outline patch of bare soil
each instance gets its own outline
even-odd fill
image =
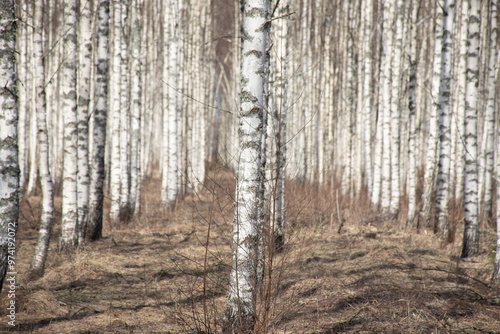
[[[458,259],[460,243],[445,246],[434,236],[402,231],[398,223],[337,199],[338,193],[325,194],[310,187],[290,183],[288,198],[287,245],[281,254],[267,255],[266,274],[259,295],[257,332],[297,333],[500,333],[500,288],[488,285],[492,265],[488,256],[488,246],[492,241],[491,233],[482,234],[482,254],[468,261]],[[191,194],[182,199],[174,212],[166,212],[161,208],[158,180],[154,179],[143,185],[142,217],[110,230],[107,221],[103,239],[85,246],[83,251],[73,255],[58,254],[56,250],[60,227],[56,225],[44,278],[32,281],[26,279],[35,243],[40,200],[35,197],[23,201],[18,240],[17,261],[18,277],[16,327],[12,328],[7,324],[6,309],[8,301],[5,290],[0,297],[0,331],[28,333],[198,333],[219,332],[223,317],[231,259],[231,225],[234,182],[229,172],[213,172],[201,194]],[[339,220],[343,222],[342,232],[338,234]]]

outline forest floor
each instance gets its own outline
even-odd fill
[[[500,287],[489,286],[492,264],[489,247],[494,242],[491,228],[481,234],[481,254],[467,261],[460,260],[460,228],[454,244],[444,246],[437,237],[426,233],[404,232],[398,220],[371,213],[364,204],[337,202],[337,193],[320,192],[314,188],[290,183],[287,202],[288,213],[285,249],[281,254],[267,255],[266,275],[257,310],[258,332],[293,333],[500,333]],[[161,209],[159,179],[155,178],[143,185],[142,217],[111,229],[106,220],[103,240],[85,245],[84,251],[71,255],[57,253],[57,244],[60,231],[60,198],[56,198],[56,222],[44,278],[28,281],[27,275],[36,240],[41,200],[35,196],[22,200],[17,249],[16,327],[7,325],[7,298],[5,288],[0,297],[0,332],[49,333],[197,333],[218,332],[223,318],[231,259],[231,247],[234,182],[230,173],[220,170],[211,172],[204,190],[198,195],[187,195],[172,213]],[[344,222],[339,234],[339,219]]]

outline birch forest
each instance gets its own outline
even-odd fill
[[[388,333],[495,332],[500,330],[500,151],[498,0],[0,0],[0,330],[31,333]]]

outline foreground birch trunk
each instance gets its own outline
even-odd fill
[[[109,0],[100,0],[98,11],[97,63],[95,97],[95,106],[93,114],[94,121],[93,136],[94,147],[91,158],[90,182],[89,197],[89,219],[86,233],[86,237],[91,240],[96,240],[100,238],[102,234],[103,214],[103,202],[104,196],[103,192],[104,184],[104,164],[106,135],[108,86],[108,82],[109,76],[108,72],[109,62],[108,50],[109,32]]]
[[[77,152],[78,158],[77,183],[78,209],[77,237],[79,245],[84,242],[85,232],[88,220],[89,188],[89,166],[88,162],[89,140],[88,132],[89,128],[88,115],[89,117],[89,111],[92,62],[92,43],[91,14],[90,1],[80,1],[79,6],[79,10],[80,14],[78,23],[79,27],[78,70],[79,72],[78,79],[78,148]]]
[[[449,216],[450,180],[449,181],[450,171],[451,141],[451,119],[450,104],[452,61],[454,37],[455,0],[444,0],[444,12],[443,31],[442,60],[438,107],[439,143],[439,159],[437,179],[437,190],[436,199],[435,216],[437,223],[437,229],[445,240],[449,240]]]
[[[35,21],[34,42],[36,95],[36,107],[37,115],[39,155],[38,154],[40,180],[42,193],[42,211],[38,239],[33,260],[31,264],[31,277],[42,277],[47,256],[53,222],[54,207],[53,206],[53,193],[52,180],[49,168],[49,149],[47,131],[45,79],[45,69],[43,61],[44,56],[43,51],[43,38],[42,34],[43,28],[44,1],[35,1],[34,23]]]
[[[224,333],[236,332],[241,333],[252,331],[255,323],[255,308],[257,281],[257,272],[262,259],[256,258],[261,252],[257,249],[260,236],[259,215],[260,211],[259,192],[262,181],[262,174],[260,170],[262,166],[262,139],[264,135],[264,87],[268,79],[268,74],[266,56],[266,48],[269,38],[269,27],[268,18],[270,5],[268,0],[247,0],[243,6],[242,41],[241,89],[239,123],[239,145],[235,208],[233,224],[233,264],[230,277],[230,283],[225,316]]]
[[[59,250],[71,249],[77,246],[77,222],[78,218],[77,205],[77,148],[78,144],[77,121],[77,71],[76,67],[77,61],[77,49],[76,18],[77,8],[75,0],[64,1],[64,13],[65,19],[64,30],[66,33],[64,37],[64,57],[65,61],[62,67],[62,83],[63,99],[62,112],[64,115],[64,153],[62,205],[62,234],[59,243]]]
[[[17,105],[15,67],[15,45],[16,35],[15,4],[13,0],[0,0],[0,117],[0,158],[0,292],[3,285],[5,276],[8,271],[15,271],[15,268],[8,267],[9,256],[14,256],[15,250],[9,242],[14,242],[17,229],[19,210],[18,194],[19,190],[19,175],[17,137]]]
[[[480,12],[481,5],[479,0],[469,0],[468,44],[467,55],[467,74],[465,96],[465,147],[466,151],[465,158],[465,191],[464,195],[465,215],[463,245],[461,257],[464,258],[477,254],[479,246],[479,225],[478,218],[479,214],[478,201],[478,182],[477,159],[477,105],[479,74],[479,48],[480,26],[481,19]]]

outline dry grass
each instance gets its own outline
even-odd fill
[[[460,251],[460,243],[444,246],[435,236],[402,232],[399,221],[370,213],[366,199],[359,201],[337,198],[337,192],[321,190],[289,181],[287,208],[287,245],[283,253],[275,255],[272,262],[273,270],[266,278],[258,311],[259,330],[278,333],[473,333],[500,331],[500,291],[487,284],[492,267],[487,255],[492,236],[486,232],[482,234],[481,255],[469,261],[460,261],[457,257]],[[40,202],[39,197],[23,201],[18,243],[18,267],[20,285],[17,292],[17,327],[11,331],[31,333],[167,333],[218,332],[223,314],[231,259],[231,225],[234,182],[228,171],[216,170],[211,173],[202,194],[189,194],[179,203],[175,212],[161,210],[158,179],[154,178],[144,186],[143,211],[141,218],[111,230],[106,222],[103,240],[87,245],[83,252],[72,256],[56,253],[60,226],[55,228],[45,276],[35,281],[27,282],[26,275],[34,247]],[[7,301],[4,291],[0,300],[3,320]],[[9,331],[6,321],[1,321],[0,331]],[[339,219],[345,223],[338,234]]]

